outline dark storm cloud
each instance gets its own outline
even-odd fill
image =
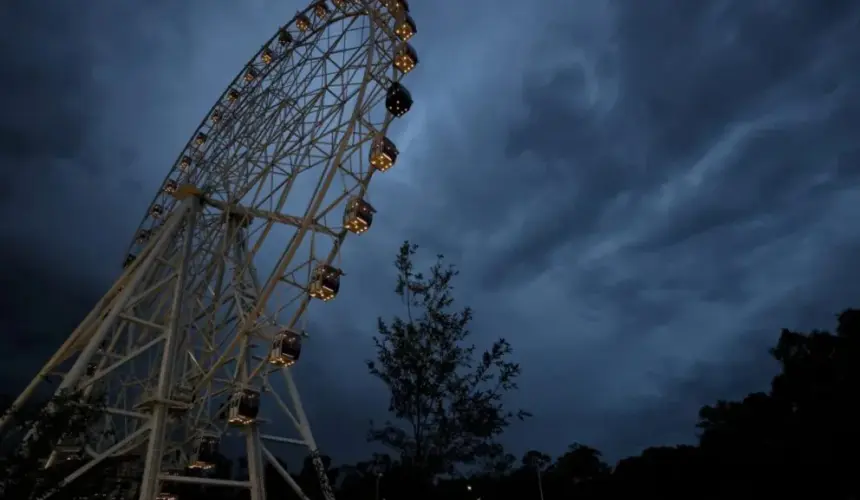
[[[764,350],[782,327],[823,327],[860,292],[860,274],[851,263],[860,248],[857,177],[860,154],[854,134],[860,124],[860,32],[857,2],[610,2],[454,0],[412,5],[421,30],[414,43],[423,61],[406,82],[416,98],[414,110],[391,130],[402,152],[396,168],[373,182],[371,197],[379,212],[372,232],[350,240],[342,260],[348,272],[340,299],[311,311],[312,340],[297,374],[322,449],[345,460],[361,458],[367,420],[385,412],[385,396],[364,372],[376,317],[399,313],[391,264],[398,244],[407,237],[426,247],[421,265],[441,251],[462,268],[457,297],[477,310],[474,331],[480,344],[502,334],[511,340],[525,371],[516,402],[535,412],[535,420],[514,428],[505,439],[515,452],[534,446],[556,454],[574,440],[593,443],[615,457],[648,445],[691,438],[699,405],[765,388],[773,367]],[[240,7],[150,2],[133,8],[110,2],[88,2],[86,9],[52,1],[50,7],[17,5],[4,20],[2,61],[7,74],[27,76],[3,83],[8,112],[0,114],[1,205],[5,212],[1,278],[7,298],[2,308],[5,343],[42,360],[110,282],[141,212],[187,138],[228,80],[293,7],[260,1]],[[37,368],[22,362],[4,367],[3,377],[26,378]]]
[[[636,447],[692,437],[696,410],[701,404],[765,387],[773,368],[764,350],[782,327],[830,326],[833,312],[850,305],[859,288],[850,255],[860,238],[851,228],[856,224],[858,149],[852,135],[860,120],[858,10],[856,2],[811,3],[806,2],[623,2],[574,4],[569,24],[558,16],[519,48],[529,57],[496,46],[507,58],[509,77],[500,80],[480,75],[447,104],[456,111],[426,111],[425,137],[412,141],[406,160],[412,173],[397,189],[411,194],[396,202],[398,230],[453,256],[464,268],[459,294],[476,308],[478,334],[511,336],[526,370],[519,400],[530,405],[538,415],[533,423],[518,427],[510,443],[560,450],[561,441],[591,440],[615,454],[634,452]],[[445,61],[446,74],[459,75],[457,62]],[[413,198],[420,189],[428,199]]]
[[[56,192],[58,176],[94,176],[97,170],[91,162],[80,161],[87,153],[87,132],[93,120],[92,106],[97,92],[89,80],[89,72],[93,61],[89,49],[78,41],[87,34],[80,25],[65,19],[75,20],[73,7],[62,8],[61,2],[57,2],[56,9],[47,10],[35,5],[21,3],[5,10],[0,41],[4,49],[0,54],[5,77],[2,86],[5,110],[0,116],[0,204],[5,215],[0,223],[3,231],[0,277],[3,291],[2,309],[3,347],[17,354],[5,357],[2,373],[4,380],[12,379],[19,383],[35,369],[29,355],[38,358],[46,355],[47,346],[58,341],[99,293],[87,274],[38,261],[47,254],[56,259],[62,255],[60,238],[53,248],[34,245],[28,234],[36,234],[43,241],[52,239],[40,229],[42,225],[56,226],[41,218],[31,218],[28,212],[46,203],[50,206],[48,212],[57,211],[61,206],[51,203],[50,194]]]
[[[731,358],[717,362],[698,362],[692,368],[684,370],[661,387],[659,391],[636,398],[626,407],[616,408],[591,424],[603,429],[592,442],[611,458],[623,457],[633,451],[656,445],[672,445],[690,442],[695,430],[696,416],[703,403],[712,404],[721,399],[740,399],[753,390],[767,390],[769,380],[776,368],[776,363],[768,354],[769,344],[759,338],[737,343],[735,353]],[[672,367],[662,366],[662,370],[671,373]]]
[[[560,248],[573,260],[595,252],[594,239],[608,246],[592,262],[561,273],[572,282],[570,299],[610,305],[615,318],[605,333],[616,349],[640,350],[634,357],[653,360],[675,357],[706,360],[706,365],[725,358],[728,367],[711,366],[705,376],[698,371],[702,363],[658,376],[655,386],[668,388],[638,417],[635,394],[631,394],[623,420],[603,425],[608,447],[614,447],[612,432],[643,435],[641,417],[668,423],[675,414],[691,420],[697,406],[721,394],[737,394],[765,380],[758,357],[743,365],[735,361],[750,344],[741,340],[762,335],[772,339],[778,326],[808,324],[850,304],[858,287],[835,275],[822,281],[842,241],[857,241],[857,234],[849,229],[854,213],[845,210],[856,198],[857,166],[845,162],[856,155],[856,142],[849,136],[860,120],[856,66],[858,62],[857,5],[850,2],[823,4],[781,2],[768,9],[757,3],[719,5],[702,2],[645,4],[618,2],[616,66],[621,75],[619,97],[607,117],[572,113],[558,118],[563,99],[548,103],[534,102],[530,120],[514,131],[513,148],[539,155],[567,154],[577,185],[569,205],[558,205],[553,235],[542,240],[525,237],[499,258],[498,265],[525,266],[531,274],[540,270],[525,263],[541,263]],[[646,432],[637,444],[660,443],[678,428]],[[556,124],[557,140],[539,133],[541,123]],[[539,95],[562,95],[566,85],[543,88]],[[646,146],[632,154],[616,153],[628,143]],[[815,306],[800,309],[821,295]],[[845,271],[856,274],[845,259]],[[612,367],[623,374],[623,364]]]
[[[594,232],[612,201],[632,207],[639,201],[651,206],[657,202],[643,197],[695,196],[680,209],[658,215],[654,245],[659,249],[674,242],[656,240],[660,237],[677,240],[772,211],[781,212],[834,167],[819,157],[821,149],[834,158],[851,153],[846,144],[848,125],[857,118],[857,97],[851,94],[853,75],[847,68],[857,59],[857,49],[851,46],[852,1],[826,5],[782,2],[777,10],[763,9],[757,4],[720,9],[707,2],[640,4],[618,1],[616,29],[619,36],[617,54],[612,64],[622,82],[617,101],[608,115],[596,115],[591,108],[570,108],[568,96],[584,93],[585,68],[561,68],[548,83],[524,88],[524,101],[531,111],[530,116],[511,131],[510,155],[530,152],[547,163],[563,157],[570,170],[544,182],[570,181],[568,206],[546,209],[559,215],[548,232],[541,223],[534,226],[543,238],[521,238],[504,259],[519,262],[538,260],[561,244]],[[857,168],[843,168],[825,181],[837,187],[853,180]],[[827,190],[815,185],[816,191],[826,195]],[[531,218],[550,218],[547,212]],[[638,147],[627,152],[628,143]]]
[[[20,381],[32,375],[35,366],[25,367],[28,357],[44,359],[59,343],[114,278],[139,211],[123,209],[150,196],[141,189],[140,150],[150,146],[135,143],[135,123],[145,122],[150,114],[144,102],[123,117],[114,96],[121,93],[126,102],[135,100],[137,71],[153,74],[156,62],[168,73],[178,65],[163,63],[163,50],[170,47],[173,57],[188,57],[189,37],[185,35],[191,18],[192,3],[168,10],[154,2],[131,7],[111,2],[88,2],[86,8],[57,1],[17,3],[4,9],[0,34],[0,64],[4,69],[2,88],[4,110],[0,115],[0,200],[2,241],[0,271],[4,294],[3,307],[4,345],[16,347],[15,363],[4,365],[3,373]]]

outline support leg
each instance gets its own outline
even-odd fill
[[[154,500],[159,490],[159,475],[164,451],[163,446],[166,434],[168,411],[167,403],[172,385],[177,352],[181,342],[180,323],[182,313],[183,295],[186,282],[186,277],[193,244],[193,234],[198,208],[198,202],[195,198],[188,199],[191,205],[187,212],[187,220],[183,244],[183,252],[178,268],[168,321],[168,330],[165,338],[160,367],[155,406],[151,417],[152,429],[148,442],[139,500]]]

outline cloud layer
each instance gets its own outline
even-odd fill
[[[350,273],[340,300],[310,313],[318,335],[300,373],[317,435],[324,449],[347,461],[362,456],[365,421],[384,412],[385,396],[363,372],[376,316],[397,314],[391,263],[398,244],[408,238],[427,248],[427,258],[440,251],[463,269],[457,295],[476,310],[475,336],[482,343],[501,335],[510,339],[525,370],[520,393],[511,399],[537,415],[505,438],[512,449],[539,448],[556,453],[573,440],[592,443],[616,457],[649,445],[690,439],[699,405],[764,387],[773,370],[764,352],[781,327],[824,327],[860,293],[860,277],[852,264],[858,245],[860,149],[854,136],[860,121],[860,7],[854,2],[631,2],[539,1],[531,2],[412,2],[421,31],[415,42],[423,63],[407,81],[418,102],[393,134],[403,152],[397,167],[372,186],[373,202],[380,212],[372,233],[350,242],[342,258]],[[51,10],[17,5],[3,30],[3,64],[16,77],[3,83],[9,110],[0,116],[0,205],[6,212],[2,266],[4,343],[23,352],[2,374],[18,382],[32,372],[115,275],[125,247],[149,199],[183,143],[224,86],[263,40],[297,8],[260,0],[241,9],[190,2],[180,7],[157,2],[133,9],[102,1],[73,9],[53,1]]]

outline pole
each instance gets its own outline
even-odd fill
[[[380,486],[380,482],[382,475],[382,473],[376,473],[376,480],[375,485],[376,483],[375,494],[375,500],[379,500]]]
[[[159,477],[163,456],[166,451],[163,447],[168,425],[168,411],[167,402],[172,388],[176,361],[180,345],[179,340],[182,317],[183,296],[193,249],[194,232],[199,202],[196,198],[191,198],[189,202],[183,205],[184,216],[187,216],[181,259],[177,270],[171,306],[168,317],[168,325],[159,367],[158,384],[156,388],[156,404],[151,416],[151,426],[140,489],[140,500],[155,500],[159,492],[160,481]],[[150,258],[154,261],[157,255]]]
[[[537,474],[539,492],[539,496],[540,500],[544,500],[544,495],[542,487],[542,478],[540,466],[536,468]]]

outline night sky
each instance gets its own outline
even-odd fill
[[[347,243],[342,262],[348,273],[338,300],[312,309],[313,339],[297,372],[319,443],[337,461],[352,461],[370,454],[364,439],[369,419],[385,417],[386,393],[365,371],[377,317],[399,313],[392,262],[400,242],[407,238],[424,247],[420,266],[439,251],[461,268],[456,297],[475,309],[474,335],[482,345],[501,335],[509,339],[524,370],[520,390],[510,401],[535,413],[535,418],[510,430],[503,440],[516,454],[533,447],[555,454],[575,440],[601,448],[613,460],[648,446],[693,440],[696,411],[703,404],[765,388],[775,369],[766,352],[782,328],[829,328],[839,310],[857,304],[860,293],[860,185],[860,1],[754,0],[739,1],[412,0],[421,65],[405,80],[417,103],[393,131],[402,153],[394,170],[375,179],[370,191],[378,213],[372,231]],[[22,0],[0,6],[3,110],[0,114],[0,252],[2,380],[10,391],[32,376],[119,272],[126,248],[152,196],[189,136],[231,79],[267,38],[301,6],[297,2],[188,0],[147,2]]]

